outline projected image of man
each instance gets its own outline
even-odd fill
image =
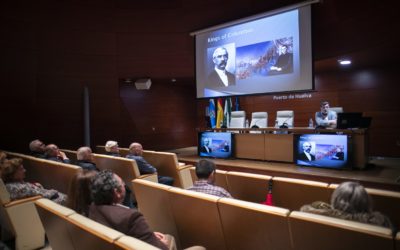
[[[276,62],[273,66],[270,67],[270,73],[273,74],[277,74],[277,73],[281,74],[285,73],[289,73],[293,71],[293,54],[288,51],[288,47],[287,45],[283,45],[278,49],[280,50],[279,55]]]
[[[203,153],[210,153],[212,152],[212,148],[209,146],[211,146],[210,144],[210,140],[211,142],[210,138],[206,138],[208,137],[204,138],[203,143],[202,147],[201,145],[201,150],[199,150]]]
[[[229,55],[227,49],[223,47],[219,47],[214,50],[213,57],[212,55],[214,66],[214,70],[209,74],[208,79],[208,85],[211,87],[225,87],[236,84],[235,83],[235,75],[232,73],[226,70],[227,62],[228,64]]]
[[[315,155],[311,154],[311,152],[312,146],[310,142],[304,142],[303,145],[303,151],[298,157],[299,160],[306,161],[314,161],[315,159]]]

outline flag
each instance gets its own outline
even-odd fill
[[[223,125],[227,128],[231,127],[230,126],[231,118],[232,105],[232,101],[230,97],[225,99],[224,116]]]
[[[216,128],[221,128],[222,122],[223,124],[224,115],[222,103],[222,99],[220,98],[218,98],[217,103],[217,117]]]
[[[215,112],[215,108],[214,99],[210,99],[209,102],[209,115],[211,128],[215,128],[216,124],[215,117],[216,119]]]
[[[237,96],[236,95],[235,102],[235,110],[238,111],[239,111],[239,100]]]
[[[266,196],[266,200],[263,202],[261,203],[265,205],[274,206],[274,204],[272,194],[272,177],[269,181],[268,186],[268,192]]]

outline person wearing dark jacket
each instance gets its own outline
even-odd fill
[[[135,160],[137,164],[141,175],[148,174],[156,173],[157,169],[145,160],[142,155],[143,155],[143,148],[141,144],[136,142],[132,143],[129,148],[129,153],[126,157],[126,158]],[[158,181],[159,183],[167,185],[172,186],[175,180],[171,177],[158,175]]]
[[[93,202],[89,209],[89,218],[123,233],[136,238],[164,250],[169,249],[169,245],[174,241],[172,236],[166,235],[156,232],[151,231],[145,219],[141,213],[135,209],[131,209],[122,205],[121,203],[124,199],[125,195],[125,186],[121,178],[110,170],[104,170],[99,172],[92,178],[90,187],[93,200]]]

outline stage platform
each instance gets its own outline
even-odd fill
[[[400,191],[400,158],[372,157],[368,158],[368,166],[364,169],[346,169],[342,170],[326,169],[311,167],[300,167],[290,163],[283,163],[267,161],[239,159],[212,159],[217,165],[218,169],[230,171],[237,171],[262,174],[274,176],[297,178],[333,183],[339,183],[345,181],[357,181],[370,188],[378,188],[395,191]],[[195,164],[200,158],[197,154],[197,147],[189,147],[169,151],[177,154],[179,161],[188,164]]]

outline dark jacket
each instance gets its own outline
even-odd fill
[[[96,165],[95,163],[89,161],[81,160],[77,160],[76,163],[76,165],[80,166],[82,169],[87,170],[94,170],[99,171],[99,170]]]
[[[167,250],[169,248],[160,241],[150,229],[143,215],[135,209],[131,209],[120,205],[96,205],[92,204],[89,209],[89,217],[94,220],[102,224],[112,228],[127,235],[131,236],[148,243],[156,247]]]

